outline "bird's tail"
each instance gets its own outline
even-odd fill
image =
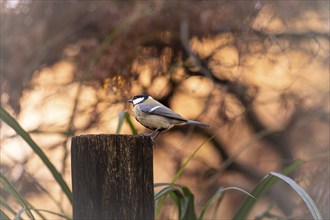
[[[209,125],[207,124],[202,123],[197,121],[191,120],[187,120],[187,123],[190,124],[199,126],[204,127],[209,127]]]

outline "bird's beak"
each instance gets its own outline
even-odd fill
[[[129,99],[128,102],[133,103],[133,99]]]

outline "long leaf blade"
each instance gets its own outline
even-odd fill
[[[282,180],[291,186],[299,195],[304,201],[309,209],[314,219],[319,220],[323,219],[316,205],[309,195],[307,193],[302,187],[289,177],[279,173],[274,172],[270,172],[270,175],[274,176]]]
[[[198,218],[200,220],[202,220],[203,219],[206,212],[212,203],[216,200],[223,197],[225,191],[232,190],[236,190],[242,192],[255,199],[255,197],[246,191],[240,188],[236,187],[229,187],[223,188],[221,187],[206,203],[203,207],[201,212]]]
[[[185,205],[184,207],[185,209],[183,213],[182,214],[182,218],[180,219],[187,220],[195,220],[197,219],[195,211],[194,200],[194,196],[191,192],[187,187],[182,187],[182,191],[184,196]]]
[[[0,205],[2,209],[4,208],[8,210],[10,213],[15,215],[16,213],[9,203],[7,203],[7,202],[1,195],[0,197]]]
[[[172,180],[171,183],[175,183],[176,181],[181,175],[185,168],[188,164],[193,158],[201,148],[203,146],[208,142],[214,138],[216,136],[213,136],[211,137],[207,140],[198,146],[195,150],[188,158],[183,164],[178,171],[175,176]]]
[[[121,130],[124,120],[126,112],[122,111],[120,113],[119,112],[118,121],[116,132],[116,134],[119,134]]]
[[[128,113],[126,111],[125,114],[125,119],[129,126],[131,130],[133,135],[137,135],[138,134],[137,130],[134,126]]]
[[[171,182],[173,185],[180,176],[184,170],[185,168],[192,159],[197,153],[202,146],[214,138],[216,136],[213,136],[198,146],[195,150],[183,164],[179,169],[176,174],[174,178],[173,178]],[[158,203],[156,209],[156,216],[158,216],[160,212],[160,210],[164,202],[165,202],[166,196],[164,196]]]
[[[27,213],[28,215],[31,219],[35,219],[33,215],[29,209],[28,210],[29,206],[28,203],[20,194],[10,182],[1,172],[0,174],[0,182],[1,184],[17,201],[18,202],[22,205],[24,209],[27,209]]]
[[[72,203],[72,194],[68,186],[61,175],[60,174],[41,149],[33,140],[30,136],[19,124],[11,115],[0,106],[0,119],[2,120],[13,129],[16,133],[22,137],[25,141],[39,157],[43,162],[49,170],[57,182],[60,186],[62,190],[66,195],[70,202]]]
[[[259,198],[265,194],[269,189],[279,181],[279,179],[268,174],[268,175],[263,178],[257,185],[251,193],[256,199],[249,197],[246,198],[241,205],[237,210],[233,218],[234,219],[247,219],[247,217],[250,212]],[[287,175],[295,170],[303,164],[303,162],[301,161],[297,161],[295,162],[284,169],[282,171],[283,174]]]
[[[72,219],[67,216],[66,215],[51,211],[43,209],[39,209],[31,208],[29,209],[40,213],[41,212],[43,212],[51,214],[62,218],[67,220],[71,220]],[[28,209],[24,208],[20,210],[16,215],[14,219],[15,220],[22,219],[20,218],[23,213]]]
[[[162,189],[155,194],[154,199],[156,201],[162,197],[178,189],[171,186],[167,186],[169,187],[166,187]]]
[[[10,220],[10,218],[5,214],[7,213],[3,212],[0,208],[0,219],[3,220]]]

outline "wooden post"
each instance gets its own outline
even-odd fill
[[[147,136],[117,135],[83,135],[72,138],[71,152],[72,174],[73,206],[73,219],[98,219],[102,220],[107,219],[127,219],[132,220],[139,219],[154,219],[154,202],[153,179],[153,143],[151,138]]]

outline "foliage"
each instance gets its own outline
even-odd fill
[[[314,202],[310,197],[303,189],[302,187],[289,177],[282,174],[274,172],[271,172],[263,178],[255,187],[251,194],[242,189],[235,187],[220,188],[204,205],[201,212],[197,218],[194,203],[194,196],[191,192],[187,187],[172,183],[160,183],[153,185],[156,187],[164,187],[155,194],[155,202],[162,198],[164,198],[169,194],[178,209],[178,219],[183,220],[203,220],[206,212],[209,208],[212,203],[217,200],[221,200],[224,192],[232,189],[240,191],[248,195],[246,199],[242,204],[236,211],[236,213],[233,217],[233,219],[247,219],[249,213],[252,209],[254,204],[260,200],[264,193],[281,180],[289,184],[299,195],[304,201],[308,207],[310,212],[315,220],[323,219],[319,211]],[[283,170],[282,172],[286,174],[291,173],[303,164],[299,161],[292,164]],[[272,216],[269,212],[267,216]]]
[[[204,144],[212,139],[212,138],[203,143],[199,146],[196,149],[183,164],[173,179],[171,184],[163,183],[155,184],[155,187],[166,186],[155,194],[155,201],[162,199],[163,203],[168,194],[178,208],[178,219],[183,220],[203,220],[206,212],[214,201],[221,199],[225,191],[234,189],[243,192],[249,196],[238,209],[233,219],[246,219],[253,206],[259,198],[275,184],[278,180],[282,180],[289,184],[299,195],[306,203],[314,219],[322,219],[321,215],[312,199],[309,196],[295,181],[284,175],[276,172],[271,172],[260,181],[252,192],[251,194],[237,187],[220,188],[206,203],[203,207],[201,213],[197,216],[195,210],[194,196],[188,187],[179,185],[175,183],[184,170],[187,165],[191,161],[198,151]],[[35,210],[41,218],[45,219],[40,212],[42,211],[50,213],[64,218],[69,219],[67,216],[46,210],[40,210],[33,207],[23,198],[15,188],[7,179],[4,175],[0,173],[0,177],[1,185],[24,207],[15,215],[15,219],[20,219],[22,214],[26,211],[30,219],[36,219],[30,210]],[[53,165],[43,153],[41,149],[35,144],[31,138],[7,112],[1,107],[1,119],[13,128],[16,132],[22,136],[27,143],[31,146],[44,162],[47,167],[52,167],[51,172],[55,169]],[[282,172],[288,174],[292,172],[303,164],[299,161],[284,169]],[[120,115],[118,129],[120,130],[121,125],[125,117],[129,124],[129,117],[125,112]],[[1,209],[1,219],[9,219],[6,213]],[[1,201],[1,205],[12,211],[11,207],[2,200]],[[55,173],[56,180],[60,179],[61,175],[59,173]],[[67,190],[63,186],[62,191]],[[60,180],[59,182],[60,186],[62,183]],[[160,209],[161,206],[157,207]]]
[[[71,203],[72,201],[72,195],[71,191],[66,183],[63,178],[61,174],[57,171],[55,167],[52,163],[37,144],[36,144],[30,136],[18,123],[14,118],[10,116],[8,112],[6,111],[0,106],[0,119],[3,121],[16,131],[18,135],[20,135],[33,150],[40,158],[43,162],[44,164],[49,170]]]
[[[0,173],[0,177],[1,185],[15,197],[15,198],[22,206],[24,208],[27,210],[27,213],[30,218],[31,219],[35,219],[33,215],[30,210],[30,208],[26,200],[17,192],[15,188],[7,179],[7,178]]]
[[[119,113],[119,117],[117,118],[119,118],[117,127],[116,134],[119,134],[121,130],[122,126],[124,122],[124,120],[127,122],[130,128],[133,135],[137,135],[137,131],[132,122],[128,113],[123,111]]]
[[[210,124],[210,129],[177,127],[160,136],[155,158],[155,163],[174,176],[171,182],[175,185],[179,177],[190,178],[188,186],[176,186],[170,194],[177,204],[192,208],[193,203],[186,203],[187,199],[202,199],[216,190],[228,174],[237,174],[231,183],[244,179],[241,183],[246,187],[253,187],[267,173],[274,169],[280,170],[299,158],[309,162],[296,177],[306,184],[305,189],[317,203],[324,218],[330,218],[328,193],[329,174],[319,175],[329,168],[329,82],[329,14],[327,1],[204,1],[192,3],[188,1],[82,1],[73,0],[68,4],[58,1],[1,1],[1,57],[1,120],[17,131],[13,136],[7,126],[2,127],[4,131],[1,149],[7,149],[21,136],[35,153],[29,153],[23,161],[8,156],[9,163],[0,164],[2,175],[7,177],[23,198],[28,194],[34,196],[41,194],[49,197],[61,213],[67,213],[66,199],[70,200],[71,193],[63,179],[70,180],[70,137],[84,133],[128,133],[137,134],[136,121],[130,118],[127,99],[136,93],[148,93],[179,113]],[[28,214],[28,209],[35,216],[46,212],[16,203],[22,207],[16,211],[7,200],[7,193],[1,197],[1,219]],[[35,176],[35,170],[30,173],[29,166],[40,159],[52,174],[55,180],[50,187]],[[296,203],[290,197],[278,196],[275,201],[279,210],[289,217],[291,209],[286,203],[296,207]],[[202,142],[209,139],[207,151],[213,153],[198,156],[190,146],[197,146],[195,140]],[[210,186],[202,193],[191,194],[190,189],[197,185],[199,176]],[[166,209],[165,196],[158,198],[158,211]],[[193,157],[198,165],[192,172],[186,165]],[[29,120],[36,124],[33,130],[21,130]],[[17,114],[16,118],[23,119],[21,125],[13,120],[13,114],[7,114],[4,109]],[[69,112],[52,121],[47,121],[54,113]],[[57,140],[49,144],[37,144],[49,137]],[[51,191],[54,185],[61,186],[61,193]],[[212,196],[221,201],[220,190]],[[71,70],[66,72],[63,63],[70,64]],[[166,155],[166,159],[159,160],[158,155]],[[248,197],[251,207],[256,201]],[[272,216],[267,209],[264,215],[258,216]],[[155,173],[156,180],[164,172]],[[44,157],[55,152],[54,158]],[[185,212],[181,210],[180,215],[185,216]]]

